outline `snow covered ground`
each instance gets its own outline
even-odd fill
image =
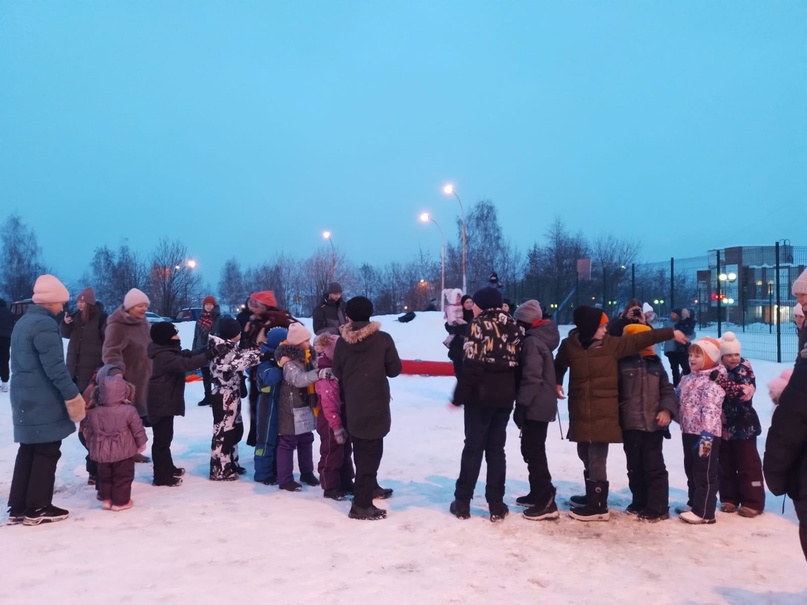
[[[630,501],[621,446],[612,446],[609,461],[611,522],[582,524],[564,515],[559,521],[531,522],[522,518],[513,500],[527,491],[526,469],[520,455],[517,428],[509,426],[507,495],[512,514],[501,524],[489,523],[480,481],[470,520],[459,521],[448,513],[463,443],[462,412],[451,412],[446,405],[454,379],[412,376],[392,380],[393,422],[380,471],[380,484],[396,489],[394,497],[380,504],[390,509],[388,520],[361,523],[347,518],[349,503],[325,500],[319,487],[292,494],[252,482],[251,448],[241,446],[241,460],[250,473],[234,484],[207,481],[211,409],[194,405],[202,396],[201,382],[187,385],[188,416],[177,420],[173,450],[176,463],[189,469],[180,488],[151,487],[151,465],[138,465],[133,491],[134,509],[117,513],[102,510],[86,480],[83,450],[74,434],[64,442],[57,474],[55,504],[70,509],[70,519],[47,527],[0,526],[0,602],[6,605],[48,603],[243,603],[255,601],[285,603],[512,603],[761,604],[802,605],[807,602],[807,568],[800,549],[792,504],[769,495],[765,514],[753,520],[719,512],[715,526],[688,526],[674,518],[657,524],[643,524],[621,512]],[[400,324],[391,317],[379,318],[395,339],[403,358],[446,360],[440,313],[422,313],[410,324]],[[548,455],[562,510],[568,509],[568,496],[582,491],[582,468],[572,444],[562,439],[556,422],[549,430]],[[13,442],[8,394],[0,394],[0,500],[7,500],[16,448]],[[674,426],[672,440],[665,443],[673,506],[686,501],[680,434]],[[766,433],[772,408],[764,384],[789,365],[752,360],[760,387],[755,400]],[[191,343],[193,323],[179,324],[184,344]],[[561,402],[561,423],[567,428],[565,404]]]

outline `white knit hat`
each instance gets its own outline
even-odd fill
[[[720,353],[721,357],[728,354],[741,354],[741,345],[735,334],[730,331],[725,332],[720,340]]]
[[[32,299],[35,304],[66,303],[70,297],[68,290],[60,280],[54,276],[49,274],[38,276],[34,286]]]
[[[653,308],[649,303],[645,302],[642,307],[642,310],[645,314],[654,312]]]
[[[807,269],[805,269],[794,282],[792,286],[792,294],[795,296],[799,294],[807,294]]]
[[[128,310],[137,305],[142,304],[150,304],[150,301],[146,294],[137,288],[133,288],[128,291],[124,298],[123,304],[124,310]]]
[[[310,340],[311,336],[312,336],[309,330],[301,323],[295,322],[289,326],[286,341],[292,345],[300,345],[305,342]]]

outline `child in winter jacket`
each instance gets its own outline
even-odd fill
[[[678,388],[680,422],[684,455],[684,469],[687,476],[688,500],[686,507],[676,509],[682,521],[692,524],[714,524],[718,485],[718,468],[722,431],[722,411],[723,401],[727,395],[734,397],[743,394],[740,386],[728,380],[726,369],[720,364],[720,344],[716,339],[706,337],[698,340],[689,349],[690,374],[683,376]]]
[[[293,456],[296,449],[301,482],[311,486],[319,486],[319,481],[313,472],[313,431],[316,426],[314,411],[316,404],[314,384],[320,378],[311,354],[310,345],[311,332],[300,323],[292,323],[289,327],[286,341],[278,346],[275,352],[275,357],[283,372],[283,380],[280,385],[278,412],[278,432],[279,436],[277,456],[278,484],[280,489],[288,491],[301,491],[302,484],[294,481],[293,470]]]
[[[324,497],[343,501],[353,490],[354,471],[351,455],[352,451],[349,436],[344,426],[344,404],[341,399],[339,382],[331,373],[335,345],[340,337],[325,333],[316,337],[314,347],[317,354],[317,365],[321,379],[314,384],[320,405],[320,412],[317,417],[317,429],[320,439],[320,456],[318,470]]]
[[[215,348],[215,354],[210,363],[212,382],[212,390],[211,403],[214,425],[211,445],[210,480],[219,481],[231,481],[247,471],[238,464],[238,444],[244,433],[241,411],[241,372],[260,363],[260,349],[255,347],[240,348],[241,326],[235,319],[224,317],[219,321],[219,335],[210,335],[209,338]],[[261,330],[255,337],[255,343],[262,344],[265,340],[265,333]]]
[[[106,365],[97,373],[96,403],[88,412],[84,432],[91,458],[98,464],[98,498],[102,501],[104,510],[122,511],[132,507],[131,488],[134,477],[135,455],[145,450],[147,439],[141,418],[132,404],[134,397],[134,386],[124,380],[122,371],[115,366]]]
[[[462,300],[464,298],[460,289],[443,289],[444,307],[444,317],[446,326],[454,326],[463,323],[463,311]],[[457,334],[450,332],[448,336],[444,339],[443,343],[447,348],[451,348],[451,343]]]
[[[185,379],[186,373],[206,366],[215,355],[215,349],[206,347],[193,351],[182,349],[179,335],[175,326],[169,322],[160,322],[152,325],[150,331],[152,342],[148,344],[147,352],[152,361],[152,371],[147,399],[147,416],[153,430],[152,457],[154,470],[153,485],[174,487],[181,485],[185,470],[174,465],[170,448],[174,432],[174,416],[185,416]]]
[[[625,511],[629,514],[636,514],[638,519],[650,522],[668,519],[669,478],[663,455],[663,439],[670,437],[668,426],[677,413],[678,406],[673,387],[653,346],[641,350],[638,355],[622,358],[619,362],[619,414],[632,501]],[[630,324],[624,327],[624,335],[650,331],[650,327],[640,324]]]
[[[566,372],[569,369],[569,440],[577,443],[578,456],[583,461],[586,494],[572,496],[571,517],[581,521],[609,521],[607,501],[609,486],[606,467],[609,443],[622,443],[622,430],[619,423],[618,359],[636,354],[653,344],[673,338],[682,343],[687,341],[680,331],[664,328],[623,336],[607,335],[607,317],[601,309],[585,306],[576,308],[573,317],[576,327],[560,345],[555,361],[557,392],[560,399],[565,399],[562,383]]]
[[[799,522],[799,532],[802,550],[807,560],[807,359],[799,358],[796,363],[788,382],[783,386],[784,378],[778,377],[768,384],[774,403],[778,404],[774,411],[766,441],[763,466],[765,479],[771,492],[776,495],[786,494],[792,499]]]
[[[720,340],[721,362],[726,369],[729,381],[741,386],[743,392],[738,396],[726,396],[723,402],[723,430],[720,449],[719,466],[719,493],[722,511],[729,513],[735,512],[744,517],[755,517],[764,510],[765,496],[761,461],[757,448],[757,438],[761,433],[761,425],[757,414],[753,407],[753,396],[755,392],[755,377],[750,365],[741,355],[741,345],[734,333],[729,331]]]
[[[277,348],[287,338],[288,330],[282,327],[273,327],[266,334],[266,342],[261,345],[261,362],[256,371],[256,379],[259,392],[256,407],[256,442],[254,454],[255,481],[267,485],[275,485],[277,481],[276,459],[278,438],[278,405],[283,372],[278,365],[274,355]]]
[[[545,444],[549,422],[555,421],[557,409],[556,381],[552,351],[558,346],[560,339],[557,327],[551,320],[543,319],[542,310],[537,300],[527,300],[515,310],[513,317],[526,332],[522,346],[517,375],[516,404],[513,419],[521,433],[521,453],[527,465],[530,489],[529,494],[516,499],[516,503],[527,507],[522,516],[530,520],[558,519],[559,514],[555,499],[555,490],[548,467]]]

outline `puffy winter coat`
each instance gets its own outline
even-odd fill
[[[166,345],[159,345],[153,342],[148,345],[148,354],[153,363],[147,402],[148,419],[152,423],[157,422],[161,417],[185,416],[185,401],[184,397],[186,372],[193,371],[207,365],[213,354],[213,349],[201,349],[194,351],[182,350],[178,340],[176,344]]]
[[[78,310],[71,315],[72,323],[62,321],[59,326],[60,335],[68,340],[66,367],[82,392],[88,385],[95,371],[103,365],[102,355],[107,319],[107,315],[99,311],[96,305],[95,314],[89,317],[86,324],[82,318],[82,313]]]
[[[102,355],[103,363],[119,367],[124,373],[125,378],[135,386],[136,391],[134,404],[141,417],[146,417],[147,411],[148,385],[152,370],[152,361],[148,354],[148,346],[151,341],[149,322],[145,319],[137,319],[128,313],[120,306],[112,313],[108,319]]]
[[[464,346],[463,369],[456,386],[453,401],[454,405],[474,405],[483,407],[506,408],[511,409],[516,396],[516,374],[519,363],[524,332],[514,319],[500,309],[489,309],[484,311],[469,324],[469,330]]]
[[[526,406],[526,419],[544,422],[554,421],[557,413],[556,377],[552,352],[559,344],[560,338],[556,324],[550,320],[541,320],[535,323],[527,330],[522,346],[517,382],[516,404]]]
[[[229,344],[226,351],[213,357],[210,361],[210,366],[212,383],[211,387],[213,394],[221,393],[225,396],[239,396],[241,383],[241,372],[259,364],[261,360],[260,350],[256,348],[240,348],[239,343],[225,340],[215,335],[211,334],[209,338],[214,346],[224,343]]]
[[[313,330],[315,334],[319,334],[328,329],[335,334],[339,328],[347,323],[345,312],[345,303],[341,298],[335,302],[327,294],[320,304],[314,310],[312,314]]]
[[[807,360],[799,359],[795,365],[793,373],[779,400],[779,404],[775,409],[767,436],[763,461],[763,468],[766,482],[771,492],[776,495],[786,494],[795,501],[807,501]]]
[[[298,346],[287,344],[280,344],[275,351],[275,357],[278,361],[284,357],[290,358],[282,365],[283,379],[280,388],[278,411],[278,434],[295,436],[294,408],[316,407],[316,399],[313,385],[318,379],[318,373],[310,353]]]
[[[568,439],[574,442],[590,442],[621,443],[622,431],[619,420],[618,359],[638,353],[641,349],[674,337],[673,329],[663,328],[619,337],[606,336],[600,341],[594,341],[587,349],[582,346],[576,329],[571,331],[569,335],[561,344],[555,359],[556,378],[559,385],[563,382],[566,371],[570,371],[568,391],[569,423]]]
[[[722,434],[722,407],[723,401],[726,396],[727,378],[726,370],[722,365],[717,367],[692,372],[682,377],[678,387],[679,403],[679,417],[682,433],[698,435],[705,431],[709,432],[719,438]]]
[[[391,425],[389,378],[399,375],[402,368],[400,359],[392,337],[382,330],[379,322],[354,322],[341,327],[341,337],[335,345],[332,371],[343,387],[346,410],[347,430],[351,436],[362,439],[380,439],[389,433]]]
[[[17,322],[13,330],[11,340],[11,373],[10,394],[15,442],[24,444],[47,443],[62,440],[76,430],[75,425],[69,418],[65,402],[76,397],[80,391],[70,376],[64,361],[64,348],[55,317],[43,306],[31,305],[26,313]]]
[[[727,395],[723,403],[723,438],[729,440],[743,440],[750,439],[761,434],[761,425],[756,411],[753,407],[753,398],[743,402],[741,395],[729,396]],[[746,360],[741,358],[740,364],[731,370],[727,370],[727,377],[729,381],[741,386],[748,385],[756,387],[755,376],[750,366]]]
[[[678,416],[678,404],[674,389],[660,360],[657,356],[634,355],[620,360],[618,364],[619,370],[619,400],[620,424],[623,430],[632,430],[650,432],[662,430],[667,431],[666,427],[661,427],[656,420],[657,413],[664,409],[669,411],[673,419]]]
[[[136,410],[127,399],[127,395],[130,391],[130,386],[120,376],[106,378],[99,386],[100,392],[97,404],[88,411],[83,430],[90,456],[93,461],[101,463],[117,462],[134,456],[148,441],[141,419]]]

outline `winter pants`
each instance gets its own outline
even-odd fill
[[[255,446],[257,442],[257,428],[256,424],[257,416],[257,407],[260,391],[257,382],[255,371],[252,368],[247,371],[249,387],[248,394],[249,418],[249,425],[246,443],[249,446]]]
[[[663,443],[664,439],[662,431],[652,431],[624,430],[623,435],[623,447],[625,452],[629,485],[632,495],[632,502],[631,507],[637,511],[649,510],[655,513],[663,513],[668,511],[669,505],[669,478],[663,456]]]
[[[88,474],[89,478],[97,479],[97,463],[91,459],[89,455],[89,451],[87,447],[86,440],[81,430],[77,431],[78,438],[83,447],[87,450],[87,454],[85,457],[85,468]]]
[[[48,506],[52,503],[56,467],[61,454],[60,449],[61,441],[32,444],[19,444],[9,495],[8,505],[13,510],[18,511],[33,510]]]
[[[131,489],[134,478],[135,470],[134,472],[135,465],[134,456],[123,460],[111,463],[98,463],[98,497],[103,501],[111,500],[112,505],[122,506],[128,503],[131,498]]]
[[[212,377],[209,365],[205,365],[200,368],[203,384],[204,392],[204,396],[205,400],[210,401],[212,385]]]
[[[256,408],[256,441],[254,455],[254,463],[255,471],[254,478],[256,482],[274,481],[277,477],[276,459],[278,446],[278,404],[279,386],[266,393],[260,393]]]
[[[211,447],[210,480],[224,480],[237,473],[238,463],[238,444],[243,435],[243,424],[241,416],[241,400],[238,392],[221,392],[211,396],[211,404],[214,426]]]
[[[322,411],[317,416],[317,429],[320,439],[320,457],[318,465],[318,472],[320,476],[322,490],[343,490],[351,485],[354,475],[353,462],[351,458],[352,448],[349,440],[342,444],[337,443],[335,435]]]
[[[383,439],[366,439],[352,438],[354,460],[356,467],[356,473],[354,489],[353,505],[360,508],[369,508],[373,502],[373,492],[378,485],[377,476],[383,454]]]
[[[607,459],[609,447],[609,443],[595,442],[581,442],[577,444],[577,450],[578,456],[584,465],[584,473],[589,480],[597,482],[607,482]]]
[[[793,502],[797,516],[799,520],[799,533],[802,550],[806,560],[807,558],[807,500],[798,500]]]
[[[757,437],[743,440],[723,440],[720,447],[719,468],[719,495],[721,503],[729,502],[739,506],[745,506],[760,512],[764,510],[765,500],[765,492],[761,460],[757,448]]]
[[[154,476],[154,483],[158,485],[164,485],[172,483],[174,478],[173,474],[175,469],[170,448],[174,433],[174,416],[161,417],[152,424],[153,435],[152,448],[152,456]]]
[[[548,465],[545,446],[548,427],[548,422],[535,421],[526,419],[523,424],[521,431],[521,453],[527,465],[530,493],[537,502],[548,502],[552,498],[555,491]]]
[[[10,337],[0,337],[0,382],[8,382],[10,375],[9,360],[10,362]]]
[[[278,443],[277,457],[278,485],[282,485],[290,482],[294,480],[293,471],[293,461],[294,451],[297,450],[298,465],[300,473],[309,473],[313,472],[313,443],[314,439],[313,432],[307,432],[299,435],[280,435]]]
[[[487,465],[487,473],[485,498],[490,503],[499,503],[503,501],[506,475],[506,458],[505,454],[506,430],[510,415],[511,409],[465,405],[464,410],[465,442],[461,458],[461,469],[455,488],[455,499],[467,501],[472,499],[480,471],[483,455]]]
[[[715,438],[712,443],[712,450],[707,454],[701,456],[699,444],[702,436],[684,433],[682,437],[684,456],[684,469],[687,477],[688,495],[688,504],[698,517],[714,520],[719,482],[719,460],[721,439]]]
[[[690,369],[688,359],[688,351],[672,351],[664,353],[668,360],[671,368],[673,379],[673,386],[678,386],[682,375],[686,375],[690,373]]]

